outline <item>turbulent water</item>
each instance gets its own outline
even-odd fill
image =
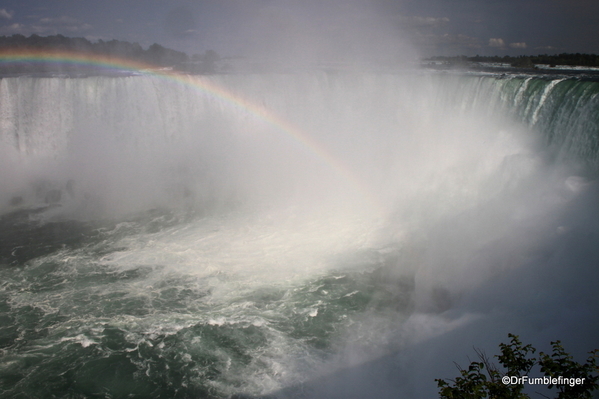
[[[3,78],[0,83],[0,396],[4,398],[298,398],[435,397],[435,378],[455,377],[454,361],[465,363],[474,345],[492,354],[510,331],[541,348],[557,338],[578,357],[599,345],[598,247],[599,82],[572,77],[408,72],[402,74],[334,73],[227,75],[184,80],[161,76],[62,78]]]

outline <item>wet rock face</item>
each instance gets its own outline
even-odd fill
[[[75,182],[73,179],[69,179],[66,184],[65,189],[66,187],[66,191],[72,199],[75,195]]]
[[[17,206],[23,204],[24,200],[22,196],[13,196],[9,202],[10,205],[13,206]]]
[[[54,204],[59,203],[62,197],[62,193],[61,190],[57,189],[51,189],[46,193],[45,198],[44,200],[46,204]]]
[[[39,178],[29,182],[29,184],[25,185],[0,199],[0,218],[6,213],[18,211],[22,209],[33,209],[48,208],[46,209],[61,207],[67,204],[71,204],[78,200],[84,202],[89,199],[87,194],[79,191],[76,183],[73,179],[65,180]]]

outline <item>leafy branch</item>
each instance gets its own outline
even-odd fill
[[[440,398],[445,399],[530,399],[529,395],[523,392],[525,379],[535,366],[539,366],[541,371],[546,377],[553,378],[546,386],[550,389],[557,389],[556,399],[592,398],[592,393],[599,388],[599,350],[593,350],[585,363],[581,364],[575,361],[571,355],[565,351],[560,341],[552,342],[552,354],[540,352],[538,358],[531,356],[537,351],[531,344],[523,345],[517,335],[509,334],[510,342],[499,344],[501,354],[495,356],[502,367],[503,372],[493,364],[482,350],[474,348],[479,361],[472,361],[467,370],[457,365],[460,374],[457,378],[448,380],[436,379],[439,390]],[[563,383],[564,379],[568,381],[575,381],[580,383]],[[560,383],[555,379],[562,377]],[[519,383],[510,383],[515,380]]]

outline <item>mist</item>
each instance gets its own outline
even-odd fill
[[[385,10],[376,4],[357,1],[305,2],[283,1],[267,3],[253,9],[244,9],[244,17],[236,20],[235,32],[238,38],[227,44],[231,54],[244,56],[255,62],[262,62],[266,67],[289,68],[295,70],[315,67],[314,65],[349,68],[359,68],[391,65],[395,67],[414,62],[418,59],[417,51],[412,47],[404,34],[400,23],[395,15],[385,14]]]

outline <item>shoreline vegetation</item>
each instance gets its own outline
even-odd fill
[[[149,68],[166,69],[189,74],[210,74],[231,72],[241,65],[243,70],[261,71],[278,70],[274,65],[249,64],[241,57],[222,57],[215,51],[210,49],[201,54],[194,54],[190,56],[184,52],[170,49],[156,43],[145,49],[139,44],[116,40],[92,42],[85,38],[78,37],[72,38],[61,35],[41,36],[34,34],[28,37],[18,34],[10,36],[0,36],[0,76],[30,74],[63,73],[67,74],[84,72],[80,65],[64,62],[39,59],[34,59],[34,55],[41,52],[67,53],[102,57],[108,60],[120,61],[125,60],[145,65]],[[599,68],[599,55],[578,53],[574,54],[563,53],[554,55],[520,56],[438,56],[421,59],[419,64],[428,68],[443,69],[471,69],[484,68],[491,65],[503,67],[536,70],[549,70],[562,67],[579,68]],[[32,52],[32,58],[9,62],[11,55]],[[327,68],[344,69],[343,64]]]
[[[85,55],[105,57],[109,60],[114,59],[114,61],[125,60],[159,69],[172,69],[180,72],[196,74],[210,74],[218,72],[216,64],[222,59],[215,50],[208,50],[203,54],[195,54],[191,56],[183,52],[170,49],[155,43],[145,49],[139,44],[116,40],[92,42],[85,38],[72,38],[61,35],[47,36],[32,35],[28,37],[18,34],[10,36],[0,36],[0,74],[64,72],[71,72],[81,67],[74,65],[67,65],[67,63],[51,62],[43,60],[25,60],[17,62],[2,62],[4,58],[13,54],[31,52],[32,55],[43,51],[60,53],[64,52]]]
[[[518,56],[478,56],[468,57],[463,55],[459,56],[437,56],[423,59],[423,63],[429,65],[440,65],[450,67],[467,67],[473,65],[498,64],[509,67],[518,68],[537,69],[539,65],[548,66],[549,68],[566,67],[599,67],[599,55],[592,54],[570,53],[560,53],[562,54],[550,55],[545,54],[533,56],[528,56],[524,55]]]

